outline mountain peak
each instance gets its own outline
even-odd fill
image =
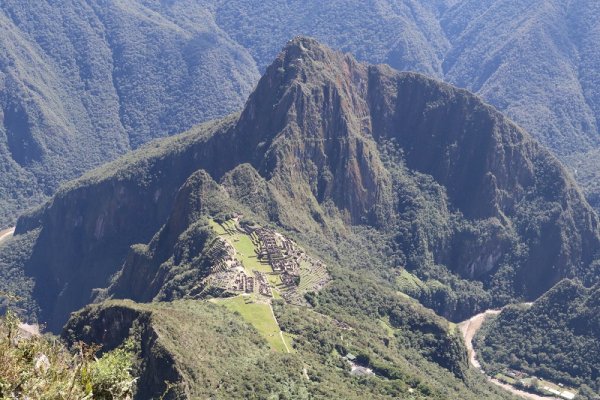
[[[387,181],[386,175],[377,155],[376,145],[370,134],[369,112],[367,87],[369,66],[359,63],[350,56],[330,49],[311,38],[297,37],[287,44],[267,70],[249,99],[238,123],[238,143],[243,143],[241,150],[254,149],[251,162],[263,177],[270,179],[278,175],[282,181],[295,183],[291,197],[299,196],[310,191],[319,202],[330,199],[347,212],[348,219],[354,222],[373,221],[372,211],[383,199],[382,191]],[[337,176],[335,182],[327,177]]]
[[[259,131],[269,136],[261,139],[267,140],[273,139],[274,135],[280,133],[293,116],[300,127],[305,121],[301,120],[302,115],[308,111],[306,105],[325,102],[339,103],[338,113],[350,112],[362,116],[367,115],[366,110],[358,110],[356,105],[365,105],[366,85],[368,78],[368,66],[358,63],[352,56],[333,50],[311,38],[299,36],[290,40],[267,69],[247,103],[240,121],[241,125],[250,125],[253,128],[260,127]],[[313,109],[315,120],[323,110]],[[241,130],[248,131],[248,126],[244,126]],[[303,133],[317,133],[312,130]]]
[[[303,52],[308,52],[317,50],[324,51],[331,51],[329,48],[323,45],[318,41],[312,37],[304,36],[300,35],[295,37],[287,42],[283,50],[285,52],[296,50]]]
[[[63,322],[71,304],[83,305],[89,298],[89,290],[101,286],[133,243],[146,243],[159,226],[166,223],[169,209],[185,210],[186,202],[178,202],[175,193],[194,172],[204,168],[216,186],[241,164],[246,164],[244,179],[233,179],[245,188],[254,180],[260,190],[239,201],[260,198],[247,204],[250,209],[265,209],[265,217],[290,229],[318,231],[346,225],[365,225],[383,233],[399,232],[388,245],[399,250],[397,261],[415,267],[435,262],[468,279],[482,279],[492,286],[494,274],[506,265],[515,265],[515,295],[535,297],[566,276],[583,276],[583,271],[593,260],[600,241],[597,218],[558,162],[511,121],[466,91],[423,76],[360,63],[348,55],[328,49],[312,39],[300,37],[290,41],[264,74],[241,114],[174,141],[167,155],[134,155],[132,159],[147,157],[144,168],[133,168],[133,161],[101,184],[74,185],[55,199],[35,217],[43,227],[31,258],[31,267],[40,278],[35,294],[45,292],[39,301],[49,304],[43,311],[54,319],[54,327]],[[202,195],[204,185],[192,185],[183,197]],[[176,227],[190,222],[175,214]],[[517,245],[529,249],[511,258]],[[134,221],[149,221],[142,231]],[[23,232],[24,222],[20,222],[16,232]],[[227,194],[248,192],[230,189]],[[97,278],[89,278],[92,270]]]
[[[298,79],[300,82],[316,84],[327,78],[332,78],[346,76],[353,68],[361,65],[350,55],[333,50],[310,37],[298,36],[288,42],[273,62],[267,69],[266,74],[269,78],[281,79],[287,83]]]
[[[341,53],[337,52],[322,44],[313,38],[301,36],[298,36],[286,43],[275,63],[282,62],[281,67],[289,67],[293,65],[299,66],[301,63],[324,62],[330,61],[337,56],[341,56]]]

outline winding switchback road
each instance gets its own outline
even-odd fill
[[[483,324],[488,315],[495,315],[499,314],[501,310],[488,310],[484,312],[474,316],[468,320],[465,321],[459,324],[459,328],[463,336],[463,338],[467,347],[470,364],[481,371],[482,369],[480,364],[477,360],[475,351],[473,347],[473,340],[476,334]]]

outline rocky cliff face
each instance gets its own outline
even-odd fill
[[[212,157],[217,155],[211,145],[207,144],[206,130],[211,131],[211,139],[222,149],[226,148],[219,140],[223,132],[231,128],[231,119],[202,127],[171,143],[144,148],[124,164],[118,162],[96,171],[64,188],[47,204],[35,212],[20,219],[17,226],[17,234],[41,227],[40,235],[26,266],[26,272],[39,278],[35,290],[35,297],[47,305],[41,313],[42,320],[47,321],[50,329],[60,329],[68,313],[89,303],[91,289],[104,287],[109,277],[117,271],[115,266],[120,265],[131,244],[148,242],[165,221],[171,211],[178,189],[193,172],[203,167],[218,171],[221,161]]]
[[[183,295],[191,295],[192,290],[202,290],[196,286],[210,271],[212,259],[203,255],[205,249],[216,237],[203,216],[216,209],[226,201],[226,192],[203,170],[199,170],[190,176],[178,191],[173,207],[173,211],[163,226],[147,246],[143,245],[132,246],[121,270],[109,288],[107,294],[119,298],[127,298],[145,302],[156,300],[168,301]],[[185,267],[187,285],[176,279],[185,272],[180,269]],[[102,292],[98,298],[105,297]]]
[[[486,290],[500,287],[499,278],[510,296],[536,297],[564,276],[583,276],[599,245],[598,219],[558,161],[507,118],[472,94],[417,74],[398,72],[384,66],[369,66],[324,47],[312,39],[297,38],[290,42],[267,70],[240,115],[206,125],[178,138],[152,145],[65,188],[37,213],[20,219],[17,234],[40,226],[42,230],[27,265],[27,272],[38,280],[35,295],[42,306],[42,318],[55,330],[65,321],[67,313],[89,302],[91,289],[106,286],[108,278],[120,269],[131,244],[148,242],[164,226],[153,242],[156,252],[167,251],[202,210],[191,198],[206,199],[201,186],[184,184],[194,172],[202,168],[205,183],[213,180],[211,193],[221,193],[246,207],[264,210],[263,217],[297,231],[319,231],[328,236],[332,226],[369,227],[392,237],[390,246],[404,253],[400,257],[410,269],[434,268],[441,263],[461,278],[482,280]],[[247,185],[257,189],[247,194]]]
[[[261,66],[269,64],[283,42],[292,35],[301,34],[313,36],[327,45],[350,52],[360,59],[374,64],[385,63],[399,70],[418,71],[472,91],[507,115],[561,158],[568,165],[593,205],[597,205],[600,191],[597,166],[600,162],[599,108],[598,83],[599,49],[593,44],[599,41],[600,5],[594,0],[567,2],[559,0],[533,0],[529,2],[468,0],[459,2],[452,0],[385,0],[349,5],[345,0],[332,0],[326,3],[316,0],[295,4],[280,0],[265,0],[242,3],[227,3],[217,9],[217,22],[232,38],[248,49]]]
[[[252,146],[258,150],[252,159],[252,163],[262,176],[270,180],[276,180],[289,196],[303,198],[308,202],[315,198],[319,204],[331,199],[346,216],[349,223],[372,222],[376,221],[375,209],[384,205],[390,181],[379,159],[376,144],[364,126],[369,117],[369,110],[366,101],[368,67],[357,62],[351,57],[340,54],[320,46],[315,41],[302,39],[291,42],[268,69],[249,100],[237,126],[239,141],[243,146]]]

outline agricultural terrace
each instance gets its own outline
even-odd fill
[[[234,312],[238,312],[242,318],[252,325],[267,341],[272,349],[279,352],[290,352],[291,348],[291,337],[282,333],[273,313],[270,304],[258,301],[254,295],[240,295],[235,297],[222,299],[212,299],[214,303],[222,305]]]
[[[300,304],[304,304],[304,293],[317,290],[324,286],[329,280],[325,264],[319,260],[312,258],[292,240],[270,229],[259,227],[240,226],[238,219],[231,219],[222,223],[210,219],[211,226],[223,242],[220,246],[233,249],[232,259],[224,260],[214,272],[218,273],[212,278],[212,284],[229,291],[251,294],[258,294],[258,298],[265,301],[275,298],[282,298],[289,302]]]

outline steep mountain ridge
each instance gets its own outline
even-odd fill
[[[217,9],[217,23],[239,43],[248,48],[261,65],[266,65],[282,41],[287,37],[299,34],[311,35],[331,46],[356,54],[359,59],[374,63],[386,63],[397,69],[423,72],[476,93],[508,115],[543,143],[562,156],[589,150],[598,146],[596,87],[592,82],[598,53],[592,45],[599,29],[594,19],[600,11],[594,1],[570,2],[552,1],[516,2],[509,0],[497,2],[485,1],[438,1],[416,2],[379,1],[372,7],[365,5],[344,8],[343,2],[305,6],[284,5],[274,0],[240,5],[229,3]],[[345,30],[331,31],[328,21],[346,17],[350,29],[358,33],[355,38],[348,37]],[[270,14],[269,36],[254,28],[256,19]],[[286,25],[278,22],[287,19],[289,14],[303,16]],[[242,23],[234,24],[233,17],[242,14]],[[313,12],[324,17],[315,20],[308,16]],[[372,33],[369,39],[362,32],[367,29]],[[549,78],[554,84],[547,85]]]
[[[143,302],[147,302],[157,299],[168,301],[180,296],[179,292],[190,296],[191,286],[195,285],[208,275],[215,260],[204,254],[216,236],[201,216],[217,210],[227,202],[227,193],[203,170],[198,170],[189,177],[178,191],[173,207],[173,211],[162,228],[157,232],[148,245],[138,245],[131,248],[120,272],[115,277],[107,290],[99,292],[97,299],[108,297],[127,298]],[[194,277],[186,277],[187,281],[192,283],[172,281],[182,272],[179,267],[186,268],[186,264],[190,264],[189,272]]]
[[[241,4],[227,3],[216,9],[216,22],[233,38],[252,53],[259,65],[266,65],[284,41],[290,36],[300,34],[313,36],[327,45],[357,54],[358,59],[374,63],[386,63],[395,68],[423,72],[476,93],[503,112],[547,146],[565,162],[591,199],[597,199],[598,155],[596,150],[600,144],[598,125],[597,67],[599,58],[596,44],[599,27],[597,22],[600,11],[595,1],[535,1],[531,2],[499,1],[432,1],[420,2],[387,0],[368,4],[348,6],[345,1],[299,5],[273,0]],[[262,22],[257,30],[257,20]],[[333,25],[329,21],[341,21]]]
[[[178,188],[196,169],[210,165],[217,169],[220,160],[214,157],[217,153],[207,142],[206,132],[213,134],[211,144],[222,139],[222,132],[231,128],[232,122],[230,118],[222,121],[207,124],[171,142],[147,146],[125,161],[106,166],[65,187],[47,204],[29,216],[20,219],[16,230],[18,234],[42,227],[30,260],[26,265],[26,271],[42,276],[35,290],[36,296],[48,304],[43,313],[43,320],[54,320],[56,313],[63,315],[90,302],[90,292],[93,288],[106,286],[103,283],[115,272],[114,266],[119,264],[131,244],[148,241],[165,221],[171,209]],[[221,141],[216,147],[226,149]],[[58,237],[55,232],[64,232]],[[91,268],[82,269],[83,264]],[[96,193],[99,188],[102,193]]]
[[[263,132],[268,134],[264,144],[265,154],[252,164],[264,178],[277,180],[280,188],[284,187],[290,192],[289,197],[306,196],[309,192],[320,204],[330,199],[342,210],[347,213],[350,222],[359,223],[381,202],[385,185],[389,183],[382,165],[378,160],[375,143],[363,131],[362,120],[368,118],[369,112],[365,97],[367,88],[367,68],[349,57],[323,48],[310,40],[295,40],[289,44],[269,68],[251,96],[238,124],[238,129],[243,136],[251,132]],[[243,146],[249,145],[242,140]]]
[[[362,240],[360,229],[370,230],[371,245],[383,250],[375,256],[380,267],[366,266],[392,282],[404,266],[424,279],[441,283],[445,298],[441,301],[434,296],[424,302],[448,318],[460,319],[492,303],[500,304],[516,297],[535,298],[564,277],[584,277],[600,241],[597,217],[558,161],[508,119],[470,93],[413,73],[401,73],[384,66],[368,66],[327,48],[310,38],[297,38],[288,43],[260,81],[242,113],[200,127],[179,137],[151,145],[66,186],[44,208],[19,220],[17,235],[42,228],[24,270],[37,281],[33,295],[42,308],[41,317],[54,330],[63,324],[68,313],[88,303],[93,288],[107,287],[109,277],[120,270],[131,245],[149,242],[167,224],[154,240],[155,252],[169,252],[182,232],[190,228],[205,210],[185,207],[196,195],[201,205],[210,200],[196,184],[190,192],[184,184],[196,170],[211,191],[232,202],[213,212],[243,212],[297,233],[347,268],[362,266],[360,249],[331,252],[334,247]],[[452,292],[479,293],[473,298],[457,301]],[[179,221],[175,230],[167,221]]]

